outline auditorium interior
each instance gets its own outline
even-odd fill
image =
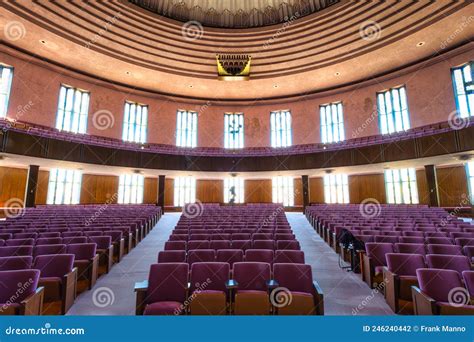
[[[110,316],[175,315],[474,315],[474,6],[473,1],[227,0],[201,0],[21,1],[5,0],[0,3],[0,315],[93,315]]]

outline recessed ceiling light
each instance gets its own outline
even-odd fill
[[[276,84],[273,85],[274,88],[278,88],[278,85]]]
[[[426,44],[425,43],[424,41],[417,43],[418,44],[415,46],[420,47]]]
[[[40,40],[40,43],[45,44],[46,44],[46,41],[44,40]]]
[[[193,85],[189,85],[189,88],[193,88]]]
[[[340,72],[336,72],[335,75],[336,76],[340,76]]]
[[[126,71],[126,74],[129,75],[132,73],[130,71]]]

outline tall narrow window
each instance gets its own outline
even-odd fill
[[[345,174],[330,174],[324,176],[324,187],[325,203],[349,203],[349,197],[348,176]]]
[[[0,63],[0,117],[6,117],[7,112],[8,108],[8,104],[10,95],[11,84],[13,76],[13,68],[8,66],[2,65]]]
[[[419,204],[417,185],[416,178],[416,170],[413,168],[403,169],[385,170],[385,183],[387,198],[387,202],[391,204]]]
[[[470,203],[473,204],[474,204],[474,162],[470,162],[466,164],[466,172],[468,180],[468,186],[470,194]]]
[[[407,101],[406,90],[404,86],[400,87],[394,88],[381,92],[377,93],[378,110],[379,114],[380,130],[382,134],[389,134],[408,130],[410,127],[409,115]]]
[[[343,118],[343,107],[341,102],[337,102],[320,106],[321,137],[323,143],[330,143],[337,142],[345,140],[345,136]]]
[[[244,115],[241,113],[224,113],[224,147],[232,149],[243,148],[244,146]]]
[[[179,110],[177,114],[177,121],[176,144],[179,147],[191,147],[193,148],[197,146],[197,125],[198,113],[190,111],[183,111]]]
[[[57,129],[76,133],[86,133],[87,127],[87,121],[89,102],[89,92],[64,85],[62,85],[60,91],[57,116],[56,127]]]
[[[50,170],[47,198],[47,204],[79,204],[80,198],[82,175],[81,171],[76,170],[60,169],[54,168]]]
[[[271,131],[271,147],[288,147],[292,145],[291,119],[291,113],[288,111],[275,111],[271,113],[270,119]]]
[[[119,178],[118,201],[119,204],[139,204],[143,203],[144,183],[144,176],[139,174],[122,174]]]
[[[224,178],[224,203],[244,203],[244,179],[239,177]]]
[[[146,143],[147,128],[148,106],[146,105],[126,101],[125,103],[123,129],[122,140],[139,143]]]
[[[276,176],[278,177],[273,177],[272,182],[272,197],[273,203],[280,203],[284,206],[294,206],[294,181],[292,177],[288,176]]]
[[[457,110],[461,118],[465,118],[474,115],[474,81],[473,83],[474,75],[474,62],[471,62],[462,66],[452,69],[452,75],[455,93]]]
[[[174,206],[178,207],[182,207],[188,203],[194,203],[196,199],[196,179],[191,176],[185,176],[183,177],[176,177],[174,180]]]

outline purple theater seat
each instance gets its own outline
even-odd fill
[[[51,238],[40,238],[36,239],[36,245],[44,245],[61,244],[62,242],[62,238],[58,237],[53,237]]]
[[[252,245],[252,249],[270,249],[274,250],[275,248],[275,241],[273,240],[253,240]]]
[[[167,250],[186,250],[186,245],[188,244],[184,241],[166,241],[165,244],[164,249]]]
[[[303,251],[291,250],[276,250],[275,253],[274,263],[299,263],[304,264],[305,262],[304,252]]]
[[[57,232],[43,232],[38,234],[37,239],[44,238],[52,238],[61,237],[61,233]]]
[[[34,233],[14,233],[13,235],[13,239],[36,239],[38,234],[33,232]]]
[[[370,288],[373,288],[375,284],[381,283],[383,279],[383,267],[386,266],[386,260],[385,255],[388,253],[394,253],[394,248],[393,244],[389,243],[378,243],[374,242],[372,243],[366,243],[366,254],[363,254],[363,258],[362,271],[363,280],[368,284]]]
[[[311,266],[303,264],[283,263],[274,263],[273,268],[274,279],[278,284],[278,288],[284,288],[280,294],[276,289],[271,292],[272,302],[275,306],[274,308],[279,315],[313,315],[318,313],[322,314],[322,293],[318,293],[319,289],[313,282]]]
[[[463,276],[464,283],[468,291],[471,298],[474,298],[474,271],[463,271],[462,274],[462,278]]]
[[[188,235],[186,234],[173,234],[169,236],[169,241],[188,241]]]
[[[252,236],[252,240],[273,240],[273,234],[255,233]]]
[[[94,243],[81,243],[77,244],[71,244],[67,245],[66,253],[75,255],[74,265],[78,270],[78,280],[86,280],[88,284],[88,288],[91,289],[94,285],[98,277],[99,257],[96,253],[97,249],[97,245]]]
[[[232,267],[235,262],[242,262],[244,257],[244,251],[241,249],[220,249],[222,250],[217,250],[216,261],[217,262],[224,262],[229,263],[231,267]]]
[[[19,270],[26,269],[30,269],[33,261],[33,258],[30,256],[18,256],[14,257],[1,257],[0,260],[0,271]]]
[[[375,235],[374,238],[374,242],[379,243],[398,243],[399,241],[399,237],[397,236],[379,235]]]
[[[210,249],[218,250],[221,249],[230,249],[231,247],[231,241],[229,240],[211,240],[210,243]]]
[[[0,247],[0,257],[15,256],[32,256],[33,252],[33,246],[2,246],[4,247]]]
[[[61,301],[61,314],[65,314],[67,312],[74,302],[76,295],[77,270],[74,266],[74,254],[58,254],[56,255],[40,255],[35,258],[32,268],[39,270],[41,273],[39,284],[45,288],[44,302],[48,303]]]
[[[103,234],[103,231],[87,231],[83,232],[83,235],[87,237],[100,236],[104,235]]]
[[[424,244],[408,243],[398,243],[394,245],[394,249],[399,253],[413,254],[417,254],[426,255],[426,251],[425,246]]]
[[[210,238],[211,242],[214,241],[230,241],[231,239],[231,234],[221,233],[217,233],[219,234],[214,234],[210,235]]]
[[[251,234],[249,233],[233,233],[231,237],[232,240],[250,240],[251,238]]]
[[[465,256],[442,255],[434,254],[428,254],[426,257],[429,268],[439,269],[452,270],[457,271],[460,275],[464,271],[471,270],[471,266],[469,258]]]
[[[453,245],[435,244],[430,244],[426,247],[428,248],[428,253],[431,254],[453,255],[463,255],[462,252],[461,247],[457,245]]]
[[[157,262],[160,263],[179,263],[186,262],[186,252],[184,251],[180,251],[170,250],[168,251],[160,251],[158,254],[158,258]]]
[[[424,244],[425,239],[422,237],[403,236],[398,238],[400,243],[411,244]]]
[[[19,238],[17,239],[10,239],[5,242],[5,246],[34,246],[35,242],[35,240],[31,238],[27,238],[23,239],[24,238]]]
[[[235,262],[233,268],[233,278],[238,285],[235,291],[235,296],[234,313],[238,315],[267,315],[270,311],[270,303],[268,293],[268,286],[267,284],[271,277],[271,269],[270,264],[257,262]]]
[[[189,241],[202,240],[209,240],[209,235],[207,234],[191,234],[189,237]]]
[[[469,295],[462,282],[460,273],[453,270],[439,269],[431,269],[421,268],[416,271],[419,287],[412,287],[412,293],[414,304],[414,311],[416,315],[474,315],[474,306],[469,304]]]
[[[252,248],[252,240],[233,240],[231,245],[232,249],[240,249],[244,251],[247,249]]]
[[[403,253],[386,253],[387,268],[384,271],[385,288],[384,291],[386,301],[395,313],[413,314],[413,309],[411,287],[418,285],[416,274],[416,270],[419,268],[424,268],[425,266],[424,256],[420,254],[415,254],[411,253],[407,254]]]
[[[78,237],[83,236],[83,235],[82,231],[70,231],[61,233],[62,238]]]
[[[100,236],[88,236],[88,242],[95,243],[97,247],[96,253],[99,255],[99,268],[101,265],[104,269],[100,272],[108,273],[113,265],[113,252],[112,237],[108,235],[104,235]]]
[[[276,233],[275,236],[275,240],[294,240],[296,239],[294,234],[284,233]]]
[[[276,249],[281,250],[300,250],[300,245],[298,241],[296,240],[280,240],[276,242]]]
[[[468,257],[472,264],[473,262],[474,264],[474,246],[465,246],[464,245],[463,250],[464,255]]]
[[[458,237],[460,238],[455,238],[455,243],[458,245],[462,247],[469,246],[474,246],[474,238],[464,238]]]
[[[274,250],[272,249],[249,249],[245,251],[245,259],[243,259],[247,262],[262,262],[266,263],[273,264],[274,256]]]
[[[193,299],[190,303],[190,313],[193,315],[225,315],[227,312],[227,293],[226,284],[230,277],[230,265],[226,262],[194,262],[191,267],[190,281],[191,285],[190,292]]]
[[[0,239],[5,240],[11,239],[13,235],[12,233],[0,233]]]
[[[428,244],[439,244],[452,245],[453,243],[453,242],[450,238],[444,237],[429,237],[425,238],[425,243]]]
[[[64,244],[53,244],[51,245],[43,245],[35,246],[33,250],[33,256],[44,255],[61,254],[65,254],[66,252],[66,245]]]
[[[187,244],[187,250],[206,249],[210,249],[210,241],[208,240],[196,240],[192,241],[189,241]]]
[[[0,314],[5,315],[40,315],[43,301],[43,289],[38,287],[38,283],[40,275],[39,270],[11,270],[9,271],[0,271],[0,307],[1,309]]]
[[[189,250],[188,253],[188,261],[189,265],[191,265],[196,262],[214,262],[216,257],[216,255],[215,250],[211,249],[199,249],[195,250]]]
[[[182,314],[184,311],[184,305],[187,295],[189,267],[187,263],[162,263],[151,265],[147,287],[141,287],[137,284],[135,288],[137,295],[137,299],[136,308],[137,314],[154,315],[171,315]]]

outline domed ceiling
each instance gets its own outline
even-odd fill
[[[302,17],[325,8],[339,1],[337,0],[128,0],[132,3],[166,17],[184,22],[191,21],[196,21],[206,26],[229,28],[244,28],[257,27],[282,23],[293,17]]]
[[[8,1],[0,3],[0,53],[20,55],[29,62],[42,63],[46,60],[52,66],[60,66],[96,78],[165,96],[192,100],[254,104],[256,100],[283,101],[290,97],[308,96],[350,85],[391,73],[435,57],[443,58],[444,53],[456,48],[473,51],[474,23],[474,3],[470,1],[355,1],[343,0],[321,10],[301,17],[288,17],[286,22],[270,26],[236,29],[208,27],[195,20],[183,23],[157,14],[124,0],[96,1],[73,0],[69,1]],[[229,82],[217,80],[216,54],[242,54],[252,56],[249,81]],[[270,0],[241,1],[219,0],[197,1],[189,3],[227,3],[259,3],[263,9]],[[274,0],[274,7],[284,2]],[[142,1],[150,4],[156,0]]]

